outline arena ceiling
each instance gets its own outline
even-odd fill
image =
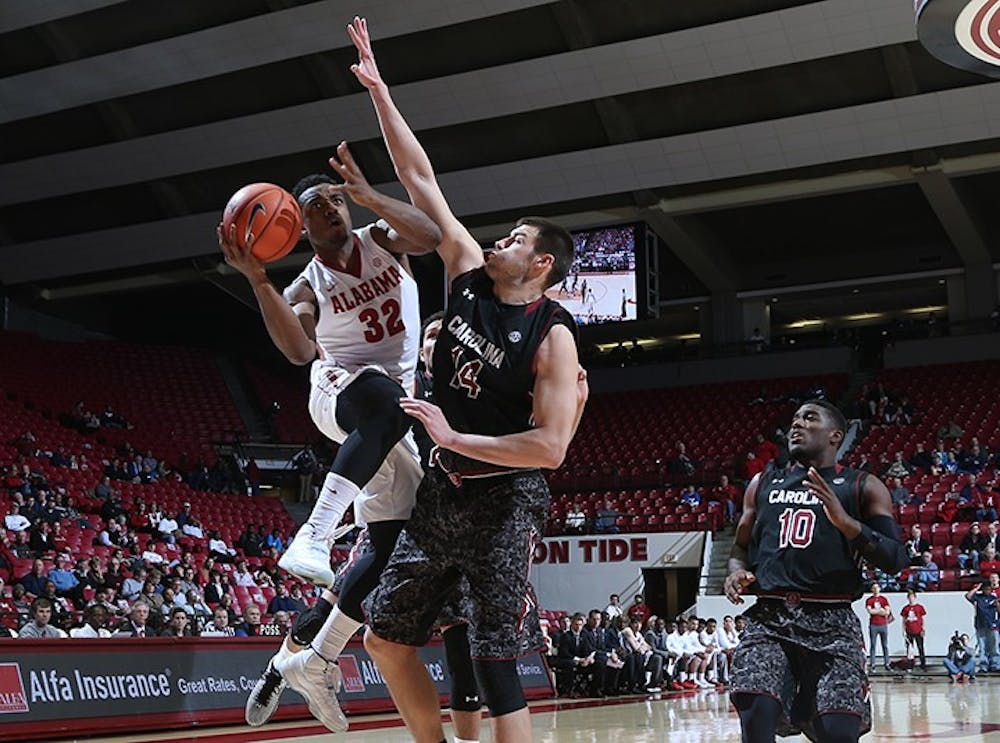
[[[230,194],[249,181],[272,181],[289,187],[300,175],[322,169],[335,144],[345,138],[373,184],[392,184],[393,174],[368,99],[347,68],[355,56],[343,28],[355,12],[369,17],[381,70],[430,156],[456,212],[485,241],[505,232],[513,218],[527,212],[556,217],[571,228],[642,219],[661,237],[661,299],[783,291],[796,312],[819,311],[832,300],[814,291],[796,300],[789,287],[868,279],[859,307],[871,296],[900,306],[942,299],[941,277],[965,269],[979,270],[1000,260],[996,195],[1000,190],[1000,83],[947,67],[917,44],[911,0],[614,0],[409,0],[327,0],[189,0],[166,3],[141,0],[5,0],[0,6],[0,281],[11,291],[29,291],[55,304],[90,295],[144,289],[148,297],[208,301],[217,286],[239,296],[240,282],[220,271],[214,227]],[[279,280],[305,262],[304,245],[282,263]]]

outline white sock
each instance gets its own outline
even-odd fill
[[[688,676],[687,672],[683,671],[682,670],[679,674],[680,681],[682,682],[687,681],[688,677]]]
[[[326,477],[318,499],[311,513],[307,523],[313,527],[315,535],[319,538],[325,539],[330,532],[338,526],[344,515],[361,490],[355,484],[339,475],[331,472]]]
[[[335,661],[358,629],[362,624],[342,613],[339,607],[335,607],[317,634],[312,645],[327,661]]]
[[[467,739],[456,737],[454,739],[454,743],[479,743],[479,739]]]
[[[272,659],[272,666],[276,666],[288,658],[293,654],[288,647],[288,642],[287,638],[282,643],[278,652]]]

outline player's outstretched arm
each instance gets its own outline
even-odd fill
[[[353,202],[370,210],[384,220],[384,225],[378,225],[372,235],[380,245],[393,253],[423,254],[435,251],[441,240],[441,232],[436,223],[425,213],[411,204],[398,200],[378,191],[371,186],[353,157],[346,142],[341,142],[337,149],[337,154],[329,160],[331,166],[344,181],[333,188],[349,197]]]
[[[742,515],[737,525],[735,538],[728,563],[728,575],[724,583],[724,593],[733,604],[740,604],[744,602],[742,595],[745,591],[756,579],[749,567],[749,548],[756,515],[756,500],[761,474],[757,473],[745,489]]]
[[[440,446],[468,457],[505,467],[555,469],[561,465],[573,435],[579,402],[577,348],[571,331],[563,325],[552,327],[536,354],[536,376],[533,394],[533,414],[535,427],[527,431],[500,436],[488,436],[455,432],[451,427],[438,407],[425,401],[405,398],[399,402],[404,411],[421,421],[434,442]]]
[[[267,276],[263,263],[252,254],[250,245],[243,249],[237,244],[234,224],[229,235],[224,235],[221,223],[217,228],[217,235],[227,263],[245,276],[251,285],[261,310],[267,331],[278,349],[295,365],[304,365],[310,363],[316,355],[315,339],[306,331],[305,322],[311,322],[311,317],[300,321],[299,316],[288,301],[275,288]]]
[[[425,151],[395,105],[376,65],[366,20],[356,17],[346,30],[358,51],[359,61],[350,68],[357,78],[368,90],[376,110],[383,136],[400,181],[406,189],[415,207],[423,211],[440,227],[442,238],[437,249],[451,278],[483,265],[484,261],[481,248],[475,239],[453,214],[439,186],[433,169]]]

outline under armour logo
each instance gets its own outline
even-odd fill
[[[517,330],[513,330],[508,334],[508,338],[512,343],[516,343],[520,341],[522,337],[521,333]]]
[[[467,287],[462,290],[462,296],[467,299],[471,301],[475,299],[475,296],[471,290]]]
[[[841,477],[840,477],[833,479],[833,481],[832,481],[834,485],[840,485],[844,483],[845,482],[845,478]]]
[[[475,696],[466,696],[464,700],[467,703],[477,703],[480,701],[478,696],[477,695]]]

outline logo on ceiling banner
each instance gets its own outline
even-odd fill
[[[1000,78],[1000,0],[915,0],[915,9],[917,16],[918,37],[923,45],[936,57],[953,66],[987,76]]]

